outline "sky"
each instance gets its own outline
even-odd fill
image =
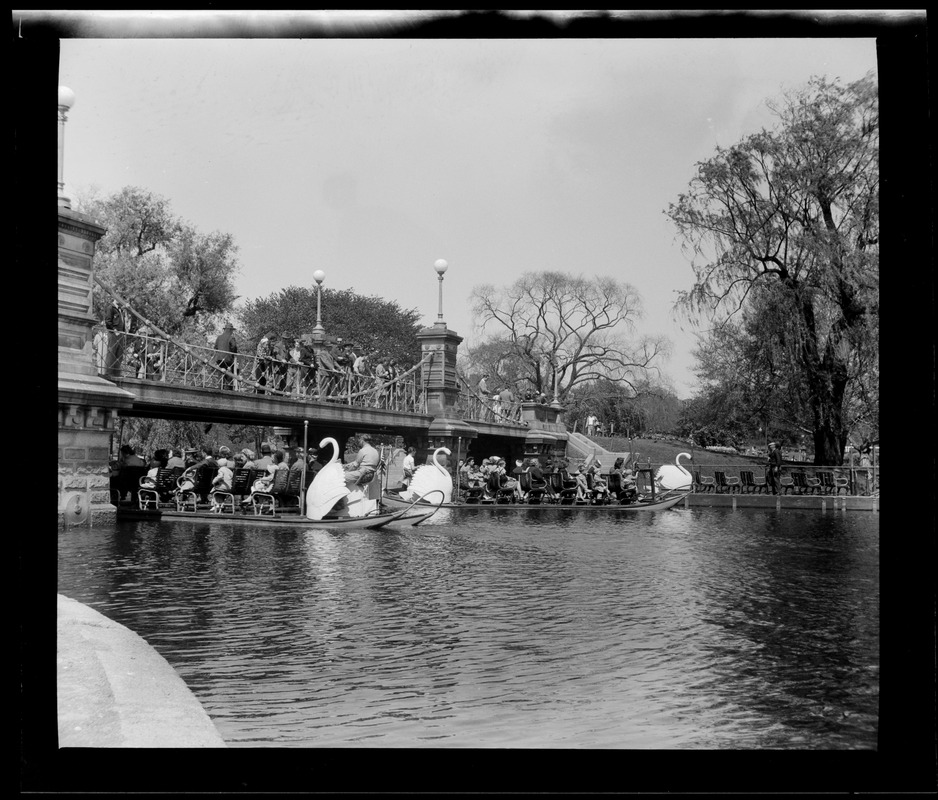
[[[849,82],[876,70],[875,39],[701,39],[97,38],[75,37],[61,41],[59,81],[76,95],[65,129],[64,192],[73,199],[93,189],[104,196],[133,185],[167,198],[173,211],[201,231],[230,233],[239,247],[237,289],[243,299],[266,297],[292,285],[314,287],[313,271],[325,271],[324,286],[378,296],[418,311],[425,326],[437,321],[439,284],[433,263],[444,258],[443,319],[470,344],[480,341],[469,299],[473,288],[483,283],[506,288],[525,272],[551,270],[589,277],[610,275],[635,287],[644,301],[640,333],[668,336],[674,352],[664,368],[680,398],[692,395],[694,327],[673,312],[676,293],[693,285],[690,264],[664,211],[690,183],[697,163],[774,121],[765,103],[819,74]]]

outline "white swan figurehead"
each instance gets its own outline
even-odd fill
[[[306,517],[312,520],[321,520],[339,501],[348,496],[350,492],[345,483],[345,472],[343,467],[338,461],[339,446],[336,440],[330,437],[326,437],[319,444],[320,450],[330,443],[334,451],[329,462],[319,470],[308,489],[306,499]]]
[[[681,465],[680,461],[681,457],[691,458],[690,453],[682,452],[677,455],[675,459],[675,465],[664,464],[655,472],[655,482],[657,487],[662,490],[672,490],[687,489],[691,488],[693,481],[693,476]]]
[[[442,447],[435,450],[432,458],[433,464],[420,466],[415,472],[406,491],[400,492],[403,499],[412,501],[424,497],[432,491],[438,490],[443,492],[443,502],[448,503],[452,501],[453,485],[452,478],[445,468],[440,464],[437,458],[438,454],[442,452],[448,456],[452,453],[448,448]],[[438,499],[438,496],[434,495],[432,499],[435,503]]]

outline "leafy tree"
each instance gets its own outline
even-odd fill
[[[413,365],[419,361],[421,349],[416,335],[421,329],[419,322],[421,315],[416,309],[404,310],[396,302],[360,295],[351,290],[322,289],[321,322],[328,336],[341,338],[378,357],[395,358],[401,365]],[[312,331],[316,324],[317,302],[316,289],[291,286],[267,297],[246,301],[241,310],[240,317],[245,338],[255,343],[267,332],[285,333],[295,337]]]
[[[97,220],[107,231],[98,244],[95,259],[96,274],[130,303],[133,308],[168,333],[188,341],[204,341],[206,330],[218,321],[210,316],[230,313],[236,298],[234,279],[238,271],[237,250],[231,235],[220,233],[203,234],[174,216],[167,199],[135,187],[126,187],[119,192],[102,200],[93,193],[83,197],[77,209]],[[95,314],[102,320],[111,298],[96,290],[94,298]]]
[[[669,353],[669,343],[664,339],[635,335],[635,323],[642,315],[640,299],[633,286],[605,276],[593,280],[558,272],[528,272],[510,287],[499,290],[488,284],[473,289],[472,300],[479,331],[495,330],[494,338],[489,340],[499,355],[498,364],[510,364],[520,381],[553,398],[555,386],[560,400],[575,388],[603,378],[621,381],[631,386],[653,374],[658,374],[660,360]]]
[[[803,399],[808,410],[817,464],[840,463],[849,430],[847,403],[854,397],[862,397],[869,410],[877,407],[878,385],[869,377],[877,375],[879,210],[878,99],[872,75],[846,86],[818,77],[770,107],[778,119],[777,129],[751,135],[699,165],[687,191],[666,209],[691,257],[695,280],[693,287],[679,296],[678,307],[693,318],[706,314],[721,324],[748,307],[756,309],[750,326],[764,336],[776,368],[762,377],[774,381],[786,374],[789,392]]]

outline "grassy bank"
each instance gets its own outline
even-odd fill
[[[698,447],[692,448],[685,442],[664,437],[656,439],[636,438],[630,441],[628,438],[595,436],[590,438],[600,447],[612,452],[631,451],[637,453],[641,462],[651,461],[652,465],[668,463],[673,463],[678,453],[687,452],[692,454],[694,464],[702,466],[707,465],[713,466],[750,464],[762,467],[765,463],[765,456],[748,456],[740,454],[728,454],[709,451]]]

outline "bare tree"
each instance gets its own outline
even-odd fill
[[[632,286],[608,277],[589,279],[559,272],[528,272],[508,288],[497,289],[490,285],[477,286],[472,292],[472,301],[479,332],[493,331],[493,336],[504,344],[503,357],[517,365],[519,375],[535,392],[562,399],[573,388],[603,378],[625,382],[630,386],[658,374],[660,361],[670,353],[670,343],[665,339],[637,335],[635,323],[642,317],[641,299]]]

